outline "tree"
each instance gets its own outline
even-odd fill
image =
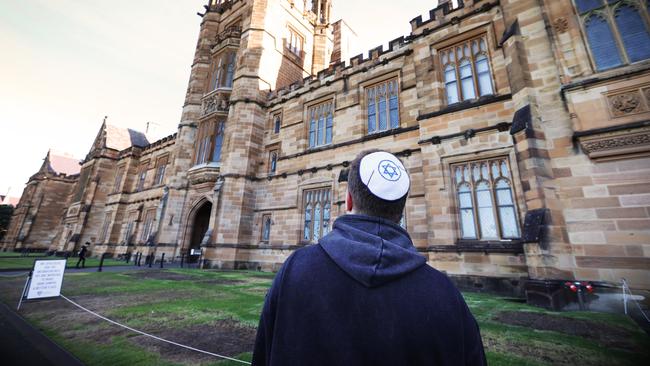
[[[8,229],[14,209],[14,207],[10,205],[0,205],[0,239],[1,241],[4,237]]]

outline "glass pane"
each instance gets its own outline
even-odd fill
[[[461,210],[461,224],[462,238],[469,239],[476,239],[476,232],[474,222],[474,212],[470,209]]]
[[[386,102],[385,86],[381,88],[383,92],[382,92],[379,97],[379,105],[378,103],[379,111],[379,131],[383,131],[387,129],[387,123],[386,106],[387,100]]]
[[[319,113],[318,128],[318,132],[316,142],[317,145],[321,145],[324,144],[324,140],[325,138],[324,134],[325,122],[324,117],[322,113],[322,108]]]
[[[507,163],[506,165],[505,161],[502,161],[501,164],[501,170],[502,176],[507,178],[509,177]]]
[[[472,77],[468,77],[468,78],[461,79],[462,92],[463,96],[463,100],[475,99],[476,95],[474,87],[474,82]]]
[[[480,174],[480,172],[478,164],[475,164],[473,167],[473,175],[474,181],[477,181],[481,179]]]
[[[314,212],[314,224],[313,237],[313,241],[316,242],[320,239],[320,233],[321,213],[321,207],[319,202],[315,207]]]
[[[603,1],[601,0],[576,0],[576,5],[580,13],[583,13],[601,6],[603,5]]]
[[[485,189],[480,189],[476,191],[477,201],[477,206],[480,207],[492,207],[492,204],[491,193],[489,190]]]
[[[442,63],[443,65],[447,64],[448,60],[448,55],[446,52],[442,54]]]
[[[497,239],[497,231],[494,213],[491,207],[484,207],[479,209],[479,217],[481,228],[481,237],[484,239]]]
[[[472,208],[472,204],[471,193],[467,192],[468,193],[459,193],[459,204],[460,208]]]
[[[375,102],[374,89],[371,89],[368,93],[368,98],[367,96],[368,104],[368,133],[371,133],[375,131],[376,119],[376,111]]]
[[[504,238],[519,238],[519,230],[517,224],[514,208],[511,206],[507,207],[502,207],[499,209],[501,222],[501,228]]]
[[[305,210],[304,231],[304,237],[303,235],[304,240],[310,240],[311,238],[311,231],[310,233],[312,214],[311,206],[312,205],[308,204]]]
[[[598,70],[603,70],[618,66],[622,64],[621,58],[608,22],[604,19],[596,15],[593,15],[585,20],[585,26],[590,47]]]
[[[501,206],[506,205],[511,205],[513,204],[511,191],[509,187],[504,189],[498,189],[496,190],[497,198],[497,204]]]
[[[399,125],[398,103],[398,99],[397,95],[393,95],[395,96],[391,96],[389,105],[390,107],[390,124],[391,128],[397,128]]]
[[[457,167],[455,170],[455,174],[456,182],[458,183],[462,181],[462,176],[461,169]]]
[[[453,104],[459,102],[458,97],[458,89],[457,84],[456,82],[446,83],[447,100],[448,104]]]
[[[498,166],[496,162],[491,163],[492,173],[493,178],[498,178],[499,176],[499,170]]]
[[[448,66],[445,71],[445,82],[451,82],[456,80],[456,75],[455,68],[452,66]]]
[[[330,213],[330,204],[328,203],[324,206],[323,215],[323,236],[327,235],[329,231]]]
[[[461,184],[458,189],[459,192],[471,192],[470,185],[465,183],[463,184]]]
[[[465,181],[470,182],[470,170],[468,166],[465,166],[464,171],[464,175]]]
[[[279,116],[275,119],[274,132],[276,134],[280,132],[281,121]]]
[[[472,50],[474,54],[477,54],[479,52],[479,48],[478,43],[475,39],[472,43]]]
[[[488,180],[489,180],[489,172],[488,167],[486,163],[483,163],[481,166],[481,171],[483,179]]]
[[[484,39],[481,39],[480,42],[480,50],[482,51],[486,51],[487,49],[486,44]]]
[[[459,70],[461,79],[464,78],[471,77],[472,75],[471,65],[468,60],[464,60],[461,64]]]
[[[634,62],[650,58],[650,35],[640,15],[639,11],[628,5],[617,8],[615,15],[616,22],[629,58],[630,62]]]

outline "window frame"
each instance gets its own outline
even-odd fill
[[[234,76],[237,66],[237,49],[230,47],[224,47],[211,56],[211,60],[206,94],[207,94],[220,89],[226,89],[231,90],[234,82]],[[227,84],[228,80],[230,85]]]
[[[153,231],[154,223],[155,221],[156,209],[149,209],[144,214],[142,230],[140,234],[140,243],[146,244],[148,238]]]
[[[305,239],[306,214],[307,206],[311,201],[307,201],[308,195],[315,192],[322,192],[327,193],[327,198],[317,202],[322,204],[319,220],[319,240],[332,230],[333,218],[332,212],[334,204],[333,203],[333,187],[330,185],[320,185],[316,186],[304,187],[301,191],[300,220],[299,243],[304,245],[315,244],[318,242],[313,240],[314,234],[314,224],[316,221],[312,210],[312,213],[310,223],[310,239]],[[322,229],[325,216],[325,206],[329,205],[329,210],[328,231],[324,236]]]
[[[279,147],[276,147],[269,150],[268,157],[268,167],[267,172],[269,176],[274,176],[277,172],[277,165],[279,158],[280,154],[280,150]],[[275,155],[275,161],[273,161],[274,153]]]
[[[271,122],[270,128],[269,129],[274,136],[275,136],[279,135],[282,128],[282,112],[280,111],[281,112],[276,112],[272,113]]]
[[[631,62],[622,37],[615,19],[614,13],[621,4],[626,2],[626,0],[616,0],[616,3],[610,5],[609,0],[601,0],[601,5],[593,9],[585,11],[581,13],[575,0],[571,2],[580,26],[582,38],[589,56],[589,61],[592,69],[595,73],[604,72],[615,69],[650,60],[650,58],[637,61]],[[620,65],[609,67],[610,68],[599,69],[596,63],[596,59],[592,50],[592,45],[590,44],[585,21],[593,16],[600,16],[599,14],[605,15],[603,18],[606,22],[611,32],[621,61]],[[637,10],[641,19],[645,26],[647,32],[650,34],[650,1],[646,0],[645,8],[642,0],[638,0],[635,5],[627,4],[633,7],[638,6]]]
[[[457,40],[450,44],[440,45],[437,51],[437,61],[439,65],[439,75],[443,88],[443,92],[445,105],[449,106],[491,95],[497,95],[496,83],[495,82],[490,43],[490,38],[487,31],[484,30],[477,34],[473,34],[469,37]],[[474,98],[465,98],[462,84],[461,69],[461,63],[464,59],[468,61],[472,74],[472,78]],[[477,60],[482,55],[486,56],[491,93],[481,94],[481,88],[477,64]],[[452,67],[455,72],[456,94],[456,101],[452,103],[449,102],[449,97],[447,89],[447,83],[446,75],[448,67]],[[444,56],[450,52],[454,55],[453,61],[451,58],[445,61]],[[478,43],[478,51],[474,51],[473,44],[476,40]],[[457,49],[460,48],[463,55],[459,60]],[[465,47],[468,47],[469,53],[469,59],[465,54]],[[481,49],[481,40],[485,45],[485,50]]]
[[[271,213],[267,213],[262,215],[261,228],[261,232],[260,241],[263,243],[269,243],[270,241],[271,231],[273,223],[272,219],[272,215]],[[269,223],[268,232],[268,236],[264,235],[267,233],[266,227],[267,219]]]
[[[318,99],[310,103],[305,105],[305,118],[306,126],[305,124],[307,147],[309,149],[316,149],[332,145],[334,138],[334,122],[336,115],[336,97],[330,94],[329,96]],[[327,104],[331,104],[331,109],[332,125],[331,138],[329,142],[327,140],[327,128],[328,120],[324,114],[323,135],[324,144],[318,144],[316,140],[315,143],[312,147],[311,138],[311,111],[316,110],[321,107],[325,108]],[[318,123],[318,119],[317,117],[314,131],[315,135],[315,140],[318,139],[319,134]]]
[[[117,167],[112,193],[118,193],[121,191],[121,187],[125,176],[126,168],[126,164],[124,164]]]
[[[223,158],[223,148],[225,144],[225,131],[227,127],[225,118],[219,118],[200,122],[195,140],[194,153],[192,160],[195,166],[206,164],[215,163],[220,164]],[[220,134],[222,135],[221,150],[219,157],[219,161],[213,161],[214,157],[216,144],[216,137]]]
[[[518,187],[515,181],[518,176],[511,163],[511,154],[498,154],[472,159],[458,160],[445,164],[445,171],[448,172],[454,210],[453,211],[457,244],[480,243],[509,243],[521,241],[523,233],[523,222],[519,205]],[[474,164],[482,164],[487,162],[489,179],[487,180],[490,194],[492,214],[495,223],[496,233],[496,238],[484,238],[480,218],[477,195],[477,185],[486,180],[483,178],[478,180],[474,178],[473,168]],[[499,205],[497,194],[497,183],[502,180],[506,180],[509,184],[515,223],[517,230],[518,237],[503,237],[503,223],[500,210],[504,205]],[[461,212],[461,206],[458,186],[468,184],[472,203],[474,238],[463,237],[463,230]],[[469,167],[470,181],[456,182],[455,167],[464,166]],[[501,175],[494,179],[491,163],[497,161],[505,161],[509,176],[503,178],[500,163],[498,167]]]
[[[155,171],[154,182],[154,186],[163,185],[167,167],[169,163],[169,155],[167,154],[162,156],[161,156],[156,159]],[[161,170],[162,167],[162,172]]]
[[[285,41],[285,48],[295,56],[301,59],[303,59],[305,52],[304,53],[305,41],[305,37],[300,32],[290,25],[287,25],[287,29],[288,35]],[[300,41],[299,44],[299,49],[294,49],[293,44],[293,40],[294,38]]]
[[[147,160],[139,165],[135,190],[136,192],[140,192],[145,190],[146,183],[149,167],[149,161]]]
[[[363,103],[361,103],[364,110],[364,127],[366,135],[371,135],[381,133],[392,130],[402,128],[402,122],[401,93],[402,91],[401,78],[398,72],[393,72],[365,82],[360,85]],[[375,129],[371,132],[369,129],[369,108],[371,103],[369,101],[369,91],[372,89],[376,89],[385,84],[387,89],[386,108],[386,129],[382,130],[380,128],[380,121],[379,108],[376,96],[374,103]],[[397,102],[397,127],[392,127],[390,113],[391,110],[390,105],[389,84],[395,81]]]

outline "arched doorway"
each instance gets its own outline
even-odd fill
[[[191,228],[191,232],[190,245],[188,249],[188,253],[191,253],[192,249],[199,249],[205,235],[209,228],[209,225],[212,208],[212,204],[206,201],[203,205],[196,210],[194,217],[193,223]],[[198,260],[198,256],[190,256],[188,261],[193,262]]]

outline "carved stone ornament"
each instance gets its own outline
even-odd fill
[[[616,95],[609,98],[611,112],[614,117],[619,117],[631,114],[640,112],[642,108],[641,101],[641,97],[637,91],[633,91],[628,93]]]
[[[650,126],[645,128],[620,131],[579,138],[579,142],[584,153],[593,159],[610,160],[626,156],[634,155],[637,156],[650,154]]]
[[[216,112],[222,112],[227,114],[229,109],[229,95],[218,93],[207,96],[203,99],[202,108],[202,114],[207,115]]]
[[[555,30],[558,34],[566,32],[568,28],[568,21],[565,17],[560,17],[555,20],[553,25]]]
[[[646,99],[646,104],[649,105],[650,105],[650,88],[647,88],[643,90],[644,95]]]

